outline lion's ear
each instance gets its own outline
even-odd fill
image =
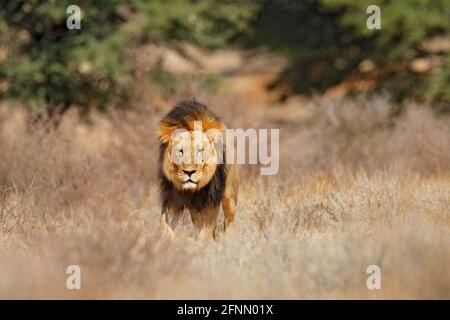
[[[205,132],[210,141],[211,141],[212,145],[216,145],[219,142],[223,141],[223,131],[222,131],[218,129],[213,128],[209,129]]]
[[[159,137],[160,142],[163,143],[167,143],[171,141],[173,133],[177,129],[175,126],[171,126],[161,125],[158,128],[157,133]]]

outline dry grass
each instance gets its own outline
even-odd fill
[[[450,205],[449,118],[434,119],[424,108],[410,107],[404,115],[391,121],[391,107],[383,100],[346,102],[331,109],[326,101],[318,101],[303,108],[309,112],[298,114],[289,109],[267,109],[241,114],[238,103],[231,108],[227,99],[210,97],[208,102],[230,123],[243,127],[256,126],[281,128],[281,166],[279,175],[262,179],[253,168],[242,168],[243,178],[235,226],[216,240],[197,241],[187,218],[173,242],[160,232],[158,192],[156,182],[156,139],[152,133],[159,115],[149,111],[94,116],[90,124],[84,124],[74,112],[65,115],[58,129],[26,128],[23,113],[4,112],[0,119],[0,298],[9,298],[328,298],[450,298]],[[66,266],[78,263],[82,271],[82,290],[66,290]],[[367,290],[365,269],[372,264],[380,265],[382,272],[382,290]]]

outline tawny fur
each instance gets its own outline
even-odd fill
[[[192,163],[186,164],[175,164],[172,158],[173,148],[192,148],[190,140],[176,144],[172,135],[178,129],[185,129],[192,133],[194,129],[194,121],[201,121],[203,131],[205,138],[202,142],[202,146],[208,153],[207,158],[217,159],[218,152],[225,152],[226,146],[221,149],[216,148],[217,138],[209,133],[208,129],[216,129],[223,133],[226,127],[217,116],[200,103],[193,100],[181,102],[176,106],[161,120],[158,130],[160,142],[160,156],[159,161],[160,187],[162,202],[162,212],[163,222],[175,230],[183,213],[184,209],[188,209],[193,223],[199,231],[211,232],[214,237],[216,233],[216,224],[221,204],[224,212],[224,230],[233,222],[237,202],[239,183],[237,166],[233,164],[221,164],[214,161],[196,164]],[[190,174],[188,182],[192,178],[192,183],[183,181],[187,178],[185,172]],[[189,189],[186,189],[186,184],[190,185]],[[207,148],[213,144],[214,148]],[[225,154],[222,154],[224,160]]]

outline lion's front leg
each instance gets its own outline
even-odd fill
[[[161,212],[161,222],[163,226],[164,229],[168,232],[172,239],[174,236],[174,232],[176,229],[178,225],[183,212],[181,210],[165,207],[164,206]]]
[[[222,204],[224,215],[224,232],[229,227],[234,220],[235,211],[236,203],[235,199],[224,197]]]
[[[190,212],[191,218],[193,223],[200,235],[211,235],[216,239],[216,224],[217,218],[220,208],[219,206],[215,208],[211,208],[205,209],[201,211],[197,211],[191,210]]]
[[[231,225],[234,220],[235,214],[235,210],[237,203],[238,198],[239,180],[239,176],[236,165],[232,165],[230,169],[227,182],[222,201],[222,205],[224,214],[224,231]]]

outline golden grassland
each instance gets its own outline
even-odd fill
[[[242,182],[235,224],[217,239],[197,240],[187,214],[173,241],[166,236],[159,224],[160,209],[156,176],[158,150],[154,129],[162,111],[118,112],[92,116],[89,122],[81,121],[74,111],[64,115],[57,127],[42,125],[29,126],[23,113],[3,110],[0,119],[0,298],[189,298],[296,299],[365,298],[376,299],[399,298],[450,299],[450,152],[449,148],[450,124],[448,117],[435,118],[426,108],[410,105],[400,117],[391,117],[392,107],[384,99],[347,101],[331,106],[325,101],[314,101],[300,108],[278,107],[242,111],[237,103],[232,108],[228,100],[210,97],[208,103],[233,127],[280,128],[280,172],[276,176],[260,177],[255,167],[241,167]],[[81,266],[81,290],[67,290],[66,285],[66,267],[73,264]],[[368,290],[366,267],[374,264],[380,266],[382,273],[381,290]]]

